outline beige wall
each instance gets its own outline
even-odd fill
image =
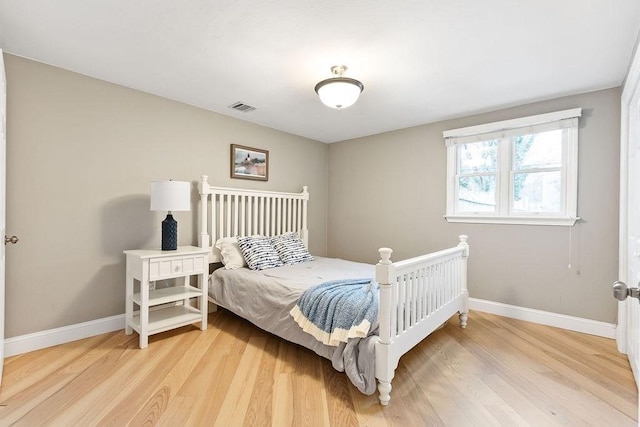
[[[21,242],[7,248],[6,275],[6,338],[124,313],[124,249],[159,247],[162,213],[149,211],[150,180],[171,179],[193,181],[193,211],[174,213],[179,223],[179,245],[196,244],[196,183],[201,174],[208,174],[210,184],[270,190],[297,191],[307,184],[311,195],[309,206],[310,249],[313,254],[325,255],[328,145],[270,129],[14,56],[5,54],[8,96],[7,139],[7,233],[19,236]],[[267,183],[229,179],[229,146],[231,142],[270,150],[270,179]]]
[[[5,54],[8,89],[7,194],[7,232],[20,236],[20,244],[8,247],[6,270],[6,338],[118,314],[124,312],[124,249],[159,246],[161,213],[149,212],[149,182],[154,179],[188,180],[194,182],[193,209],[197,207],[195,184],[200,174],[209,174],[211,184],[260,189],[298,191],[301,185],[309,185],[310,245],[312,253],[339,257],[375,263],[379,246],[392,246],[395,260],[454,245],[458,234],[469,233],[472,252],[469,265],[469,284],[472,297],[609,322],[616,321],[616,305],[610,294],[610,285],[617,275],[618,176],[620,91],[615,89],[559,99],[327,145],[17,57]],[[445,208],[446,153],[442,135],[444,130],[575,107],[584,108],[580,126],[579,214],[584,220],[574,227],[450,224],[443,219]],[[268,183],[229,179],[229,146],[232,142],[270,150],[270,179]],[[178,212],[179,244],[197,244],[195,223],[197,212]]]
[[[611,283],[617,278],[618,232],[620,89],[617,88],[543,102],[332,144],[329,148],[329,192],[328,255],[368,262],[377,262],[377,248],[385,246],[393,247],[396,260],[455,245],[459,234],[468,234],[472,252],[469,262],[469,290],[472,297],[612,323],[616,322],[616,304],[611,295]],[[469,224],[448,224],[444,218],[446,194],[446,151],[441,131],[565,109],[583,107],[579,133],[579,198],[578,213],[583,219],[574,227]]]

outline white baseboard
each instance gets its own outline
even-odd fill
[[[616,325],[609,323],[565,315],[495,302],[471,298],[469,300],[469,309],[478,311],[530,322],[598,336],[615,339],[616,333]]]
[[[4,340],[4,349],[5,357],[8,357],[73,341],[101,334],[124,329],[125,325],[125,314],[118,315],[67,326],[38,332],[10,338]]]
[[[118,315],[72,325],[9,338],[4,341],[5,358],[16,355],[73,341],[97,335],[124,329],[125,323],[125,314]],[[615,339],[616,325],[608,323],[575,317],[538,310],[478,299],[469,298],[469,309],[502,316],[565,329],[608,338]]]

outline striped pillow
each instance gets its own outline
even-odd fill
[[[249,268],[253,270],[260,270],[282,266],[283,264],[278,254],[273,247],[268,237],[257,236],[259,237],[238,237],[238,245]]]
[[[299,237],[297,233],[293,232],[294,233],[288,233],[272,237],[271,242],[283,263],[286,265],[291,265],[303,262],[311,261],[315,260],[310,254],[302,241]]]

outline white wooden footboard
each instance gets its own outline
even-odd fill
[[[467,260],[469,252],[466,235],[460,235],[460,242],[457,247],[398,262],[391,262],[391,249],[382,247],[379,251],[381,259],[376,268],[376,279],[380,286],[379,340],[376,346],[376,377],[378,381],[379,398],[382,405],[387,405],[390,399],[391,383],[400,358],[404,354],[435,330],[457,312],[460,314],[460,323],[462,328],[466,327],[468,308],[467,273]]]

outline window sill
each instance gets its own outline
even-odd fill
[[[451,223],[475,223],[498,224],[527,225],[565,226],[572,226],[581,218],[577,217],[549,217],[527,216],[512,216],[508,217],[500,216],[468,215],[470,216],[458,215],[445,215],[445,219]]]

